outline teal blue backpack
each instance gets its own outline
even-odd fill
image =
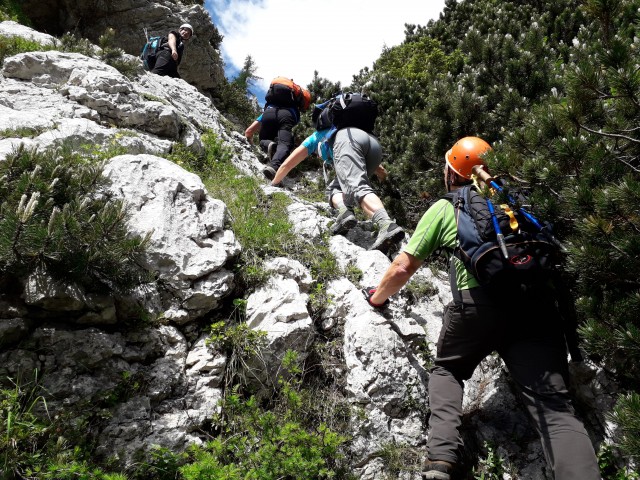
[[[166,43],[164,37],[159,36],[149,37],[141,52],[140,57],[142,59],[144,68],[149,71],[153,69],[156,62],[157,54],[163,47]]]

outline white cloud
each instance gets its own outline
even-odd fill
[[[251,55],[258,68],[256,74],[263,78],[263,86],[265,90],[272,78],[280,75],[292,78],[301,85],[306,85],[312,80],[314,70],[318,70],[321,77],[348,85],[361,68],[370,67],[379,56],[384,46],[390,47],[401,43],[404,39],[404,23],[424,25],[431,19],[437,19],[444,6],[444,0],[395,0],[391,1],[333,0],[314,1],[304,0],[206,0],[205,6],[211,14],[218,29],[224,36],[222,47],[224,60],[240,70],[247,55]]]

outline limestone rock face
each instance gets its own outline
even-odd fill
[[[125,155],[111,158],[103,173],[112,180],[111,193],[125,200],[133,212],[129,224],[131,231],[141,236],[150,235],[150,244],[145,259],[145,268],[156,273],[165,286],[166,306],[163,313],[164,317],[182,323],[197,318],[217,307],[221,299],[229,293],[234,286],[233,274],[222,267],[232,258],[239,254],[240,248],[232,231],[225,229],[226,207],[222,201],[209,198],[199,177],[185,171],[174,163],[162,158],[145,155]]]
[[[260,165],[245,141],[224,129],[221,116],[206,96],[184,81],[141,72],[131,79],[99,60],[79,54],[52,50],[15,55],[4,60],[0,82],[0,129],[5,133],[0,141],[0,162],[16,147],[47,149],[63,146],[85,152],[89,148],[107,153],[113,147],[130,153],[109,158],[102,173],[110,178],[110,190],[98,193],[122,199],[130,212],[129,230],[134,234],[150,236],[144,267],[156,274],[156,282],[139,286],[127,296],[85,290],[82,286],[55,281],[43,270],[38,270],[0,293],[0,376],[28,380],[36,373],[52,400],[46,404],[51,414],[72,408],[92,414],[92,409],[109,409],[108,418],[94,434],[99,446],[97,455],[115,456],[125,468],[156,444],[177,450],[202,441],[198,432],[218,410],[227,358],[207,345],[206,336],[190,323],[218,308],[234,287],[236,277],[229,269],[241,248],[228,226],[226,204],[209,195],[200,178],[158,155],[167,155],[178,142],[196,152],[202,151],[201,133],[211,130],[227,143],[248,172],[257,171]],[[35,40],[45,45],[55,45],[55,38],[12,22],[0,22],[0,33]],[[124,327],[123,320],[135,320],[137,328]],[[118,399],[113,407],[104,403],[107,398]],[[140,316],[150,319],[141,327]]]
[[[309,354],[315,338],[315,331],[312,320],[307,308],[308,298],[307,292],[311,283],[311,276],[307,269],[297,261],[284,258],[278,258],[266,263],[266,269],[273,273],[266,284],[258,288],[247,300],[246,314],[248,326],[257,331],[266,332],[266,344],[260,356],[253,359],[246,367],[246,375],[250,384],[266,393],[277,385],[278,376],[282,371],[282,361],[288,349],[297,352],[299,361],[303,362]]]
[[[151,2],[147,0],[119,0],[111,1],[89,0],[85,1],[61,0],[43,2],[35,0],[26,0],[23,4],[23,9],[32,20],[37,29],[59,37],[67,32],[75,32],[97,44],[100,37],[109,29],[116,30],[115,45],[131,55],[139,55],[146,40],[143,28],[147,28],[149,36],[166,35],[171,29],[176,29],[183,23],[190,23],[194,28],[195,35],[188,42],[180,67],[180,72],[183,79],[203,92],[214,88],[224,80],[223,64],[219,50],[219,46],[222,38],[217,29],[212,23],[210,15],[201,5],[189,5],[180,1],[158,0]]]
[[[57,40],[51,35],[37,31],[13,21],[5,21],[0,23],[0,35],[10,37],[18,37],[37,42],[46,46],[55,45]]]

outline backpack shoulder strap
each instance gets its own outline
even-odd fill
[[[468,190],[472,186],[466,186],[447,193],[441,197],[441,198],[449,201],[457,211],[464,203],[464,199],[467,195]],[[457,215],[456,218],[457,221]]]
[[[449,192],[442,196],[441,199],[444,199],[448,201],[453,205],[454,205],[457,198],[457,191],[452,191],[454,192]]]

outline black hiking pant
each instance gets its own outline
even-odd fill
[[[270,142],[275,141],[277,144],[277,148],[270,161],[269,165],[277,171],[280,166],[289,155],[293,149],[294,144],[292,130],[298,120],[295,114],[288,108],[273,107],[265,110],[262,115],[261,128],[259,133],[260,145],[261,149],[266,152]]]
[[[171,50],[163,49],[157,53],[156,62],[151,72],[159,75],[168,76],[174,78],[180,78],[178,71],[178,61],[174,60],[171,56]]]
[[[460,291],[460,299],[445,306],[443,325],[437,345],[437,355],[429,380],[429,397],[431,412],[429,423],[428,456],[430,460],[440,460],[456,463],[462,443],[460,433],[463,393],[463,380],[469,379],[482,359],[496,350],[504,361],[540,436],[545,455],[556,480],[601,480],[594,449],[581,421],[576,418],[567,390],[568,373],[567,354],[562,324],[552,296],[543,292],[520,299],[503,297],[498,305],[493,303],[480,288]]]

